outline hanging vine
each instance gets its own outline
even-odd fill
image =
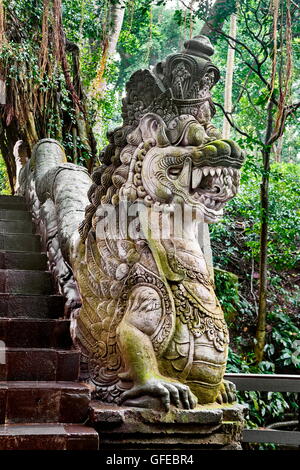
[[[15,167],[13,149],[16,141],[23,140],[22,151],[29,159],[33,145],[41,138],[50,137],[60,140],[65,147],[70,160],[83,164],[91,170],[98,150],[87,115],[86,100],[81,83],[80,72],[79,49],[77,45],[68,41],[64,32],[62,17],[62,0],[41,0],[29,12],[24,3],[23,10],[13,11],[11,2],[7,0],[0,0],[0,79],[6,83],[6,102],[1,105],[0,142],[1,151],[5,159],[12,191],[15,183]],[[35,12],[35,22],[26,21],[26,15],[30,17]],[[22,14],[22,19],[16,16]]]
[[[282,55],[284,59],[279,70],[279,79],[282,83],[282,86],[279,87],[279,95],[278,106],[272,139],[276,136],[276,139],[282,135],[286,118],[286,110],[290,94],[292,77],[293,66],[292,47],[292,33],[291,10],[290,12],[291,4],[291,0],[286,0],[285,9],[285,44],[281,47]],[[284,11],[282,11],[282,17],[284,17]],[[285,57],[283,56],[284,52],[285,50]],[[284,19],[282,18],[282,22]]]

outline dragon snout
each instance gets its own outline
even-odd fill
[[[241,168],[245,158],[245,153],[235,142],[231,140],[224,139],[222,140],[216,140],[211,142],[205,146],[196,148],[193,154],[193,165],[200,168],[203,167],[220,167],[231,168],[239,170]]]

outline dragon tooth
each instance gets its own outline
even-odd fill
[[[210,171],[211,170],[207,167],[205,167],[204,166],[203,171],[204,176],[208,176],[208,175]]]
[[[213,176],[215,175],[215,169],[214,168],[210,168],[210,175]]]
[[[191,160],[188,156],[185,160],[182,170],[177,180],[182,187],[188,187],[190,182]]]
[[[222,172],[222,169],[221,168],[217,168],[216,171],[217,175],[220,176]]]
[[[195,168],[192,173],[192,189],[196,189],[199,185],[201,181],[202,177],[202,173],[201,169],[197,168]]]
[[[228,175],[228,169],[227,168],[223,168],[223,170],[222,170],[224,175],[226,175],[224,176]]]
[[[240,178],[240,174],[239,170],[235,170],[235,173],[234,178],[238,185]]]

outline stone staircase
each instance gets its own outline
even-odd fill
[[[41,253],[40,240],[34,233],[34,228],[23,198],[12,196],[0,196],[0,341],[5,343],[5,360],[0,361],[0,450],[96,450],[98,446],[98,435],[95,430],[83,424],[88,420],[91,392],[88,386],[78,382],[79,370],[79,353],[72,348],[69,320],[63,318],[63,298],[54,294],[51,276],[47,269],[47,256]]]

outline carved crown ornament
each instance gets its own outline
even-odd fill
[[[185,114],[194,115],[201,124],[207,124],[215,112],[210,93],[211,88],[216,84],[220,77],[219,69],[212,63],[210,58],[214,54],[214,50],[208,38],[204,36],[197,36],[185,42],[185,49],[180,53],[173,54],[167,57],[165,61],[158,63],[151,72],[147,70],[140,70],[133,74],[126,87],[127,95],[123,102],[123,116],[125,125],[137,125],[140,118],[148,112],[154,112],[163,118],[168,124],[177,116]]]

